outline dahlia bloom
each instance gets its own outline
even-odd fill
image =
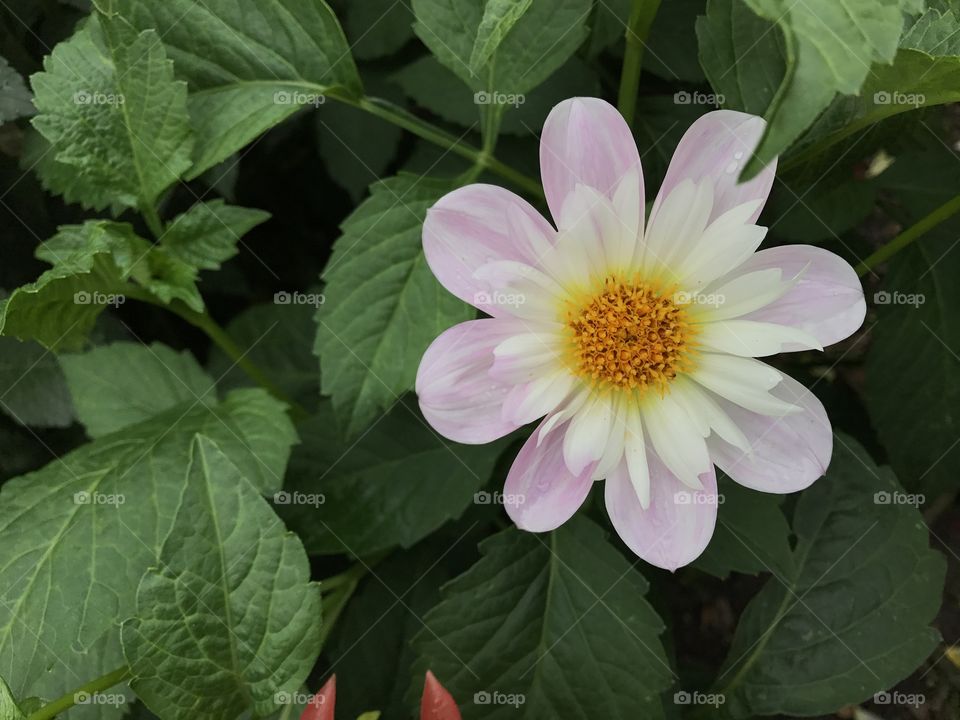
[[[573,516],[595,481],[605,480],[605,502],[611,522],[625,544],[648,563],[673,570],[694,560],[706,547],[714,529],[719,501],[714,465],[740,484],[764,492],[785,493],[803,489],[824,473],[832,453],[832,430],[822,404],[802,385],[755,357],[822,347],[844,339],[860,327],[866,313],[862,287],[853,269],[837,255],[810,245],[789,245],[757,251],[767,229],[755,224],[774,181],[775,161],[747,183],[737,184],[738,175],[760,140],[765,124],[761,118],[722,109],[702,116],[684,134],[646,221],[640,157],[629,128],[614,107],[596,98],[573,98],[554,107],[544,124],[540,147],[541,176],[553,226],[523,199],[500,187],[475,183],[447,194],[429,210],[423,228],[424,253],[431,270],[447,290],[492,317],[461,323],[437,337],[422,358],[415,384],[424,418],[443,436],[462,443],[487,443],[539,418],[544,418],[516,457],[503,488],[506,510],[519,528],[536,532],[552,530]]]

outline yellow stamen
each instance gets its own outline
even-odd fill
[[[643,391],[655,387],[662,395],[669,383],[680,373],[691,370],[692,338],[693,332],[684,307],[675,303],[670,292],[662,292],[658,284],[640,281],[626,282],[611,276],[606,278],[602,291],[568,312],[567,323],[573,334],[573,366],[578,375],[598,383],[622,389]]]

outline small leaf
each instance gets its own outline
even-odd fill
[[[60,359],[79,419],[93,438],[103,436],[147,419],[182,403],[216,404],[215,384],[188,352],[179,353],[162,344],[145,345],[131,342],[119,342],[96,348],[83,354],[64,354]]]
[[[502,42],[504,38],[532,4],[533,0],[488,0],[485,5],[482,17],[471,53],[469,63],[469,67],[474,74],[480,74]]]
[[[32,96],[20,74],[10,65],[5,58],[0,57],[0,124],[16,120],[22,117],[26,117],[34,114],[35,110],[32,100]]]
[[[794,529],[798,537],[793,571],[772,577],[743,613],[718,685],[725,685],[726,708],[734,718],[781,714],[811,716],[831,713],[838,707],[857,704],[905,679],[935,649],[940,635],[929,626],[940,605],[945,569],[944,557],[928,548],[929,534],[917,509],[912,506],[888,468],[878,468],[853,439],[838,435],[828,474],[801,495],[794,517]]]
[[[152,208],[160,194],[190,167],[190,151],[193,143],[186,106],[186,85],[173,79],[173,67],[156,32],[150,29],[138,34],[120,19],[94,15],[72,38],[57,45],[44,62],[44,71],[31,77],[38,114],[31,122],[54,148],[55,163],[70,166],[77,179],[73,187],[84,206],[100,209],[108,206]],[[51,187],[63,184],[57,179]]]
[[[16,702],[9,688],[1,676],[0,679],[0,720],[25,720],[25,716]]]
[[[341,225],[342,234],[323,274],[325,301],[317,313],[318,330],[315,351],[320,358],[323,393],[330,395],[348,439],[356,437],[413,385],[420,358],[432,340],[451,325],[473,318],[475,310],[444,290],[428,268],[422,251],[421,230],[427,208],[455,186],[450,182],[403,175],[374,184],[371,195]]]
[[[148,571],[137,590],[135,618],[124,623],[122,631],[123,650],[134,676],[130,686],[152,711],[171,720],[232,720],[247,709],[262,717],[276,708],[275,693],[298,691],[320,652],[320,586],[309,581],[309,562],[298,539],[286,530],[259,493],[210,439],[198,434],[191,444],[187,478],[179,508],[158,559],[159,568]]]
[[[268,219],[271,215],[265,211],[228,205],[219,199],[207,202],[199,202],[173,220],[166,228],[161,241],[161,247],[171,256],[194,268],[205,270],[215,270],[237,253],[237,244],[245,234]]]
[[[284,492],[277,495],[277,503],[289,504],[289,521],[303,539],[312,554],[341,554],[366,555],[397,546],[410,547],[450,519],[460,516],[474,500],[474,494],[485,484],[504,445],[503,441],[481,446],[458,445],[438,437],[411,405],[401,402],[353,444],[338,435],[329,403],[322,403],[319,413],[300,428],[306,441],[293,457]],[[317,498],[313,504],[298,503],[297,496]]]
[[[417,690],[426,668],[437,674],[454,698],[461,699],[464,720],[516,718],[516,704],[522,702],[524,716],[568,720],[590,717],[663,718],[660,693],[671,684],[671,673],[659,637],[664,624],[644,598],[648,585],[641,575],[607,542],[599,528],[580,514],[549,535],[536,535],[511,528],[481,543],[482,558],[474,567],[444,587],[445,599],[422,619],[425,627],[414,641],[420,655],[412,683]],[[483,697],[492,698],[495,692],[500,700],[495,704],[482,704]]]

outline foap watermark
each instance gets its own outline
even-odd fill
[[[479,691],[474,694],[474,704],[479,705],[488,705],[511,706],[516,709],[525,704],[525,695],[520,693],[506,693],[494,690],[495,691]]]
[[[723,494],[719,493],[713,494],[704,492],[688,491],[679,491],[674,494],[674,503],[678,505],[719,505],[725,503],[725,498]]]
[[[288,705],[303,706],[311,704],[315,706],[322,705],[326,702],[326,697],[319,694],[296,692],[279,691],[274,694],[274,701],[276,705],[284,706]]]
[[[105,293],[98,291],[89,292],[87,291],[79,291],[74,293],[73,300],[75,305],[94,305],[118,307],[126,302],[125,295],[117,293]]]
[[[697,691],[692,692],[684,691],[679,691],[674,694],[673,702],[677,705],[695,705],[712,706],[716,708],[724,704],[726,700],[725,695],[721,693],[705,693]]]
[[[474,494],[474,504],[481,505],[511,505],[513,506],[525,504],[525,494],[507,494],[497,491],[492,493],[485,491],[480,491]]]
[[[717,93],[706,93],[698,91],[690,92],[685,90],[681,90],[674,94],[673,99],[674,103],[678,105],[695,105],[720,106],[725,102],[725,95]]]
[[[919,507],[925,503],[925,495],[920,493],[913,494],[900,491],[879,491],[874,494],[873,500],[875,505],[903,505],[915,507]]]
[[[687,305],[692,304],[717,308],[725,303],[725,296],[721,293],[692,293],[684,291],[680,291],[674,294],[674,303],[681,305]]]
[[[514,293],[499,291],[486,292],[482,291],[474,294],[474,305],[486,305],[516,307],[523,305],[526,301],[525,295],[521,293]]]
[[[85,691],[79,691],[73,694],[74,705],[94,705],[118,707],[127,703],[127,699],[125,695],[121,693],[92,693]]]
[[[117,506],[125,504],[125,496],[120,493],[115,493],[111,494],[107,493],[84,491],[80,491],[73,494],[73,502],[77,505]]]
[[[316,108],[326,103],[325,95],[317,93],[310,93],[293,90],[282,90],[274,93],[273,98],[274,105],[297,106],[312,106]]]
[[[890,105],[911,106],[916,108],[926,103],[926,98],[924,94],[920,93],[906,93],[896,90],[892,91],[879,91],[873,94],[873,102],[877,105]]]
[[[322,493],[304,493],[297,491],[290,492],[286,491],[279,491],[274,494],[273,499],[274,503],[278,505],[307,505],[317,507],[325,503],[325,495]]]
[[[317,308],[325,303],[325,295],[321,293],[305,293],[297,291],[289,292],[285,291],[281,291],[274,294],[274,304],[279,305],[309,305]]]
[[[123,94],[115,93],[106,93],[98,91],[78,90],[72,96],[73,102],[78,105],[98,105],[119,106],[125,104],[125,98]]]
[[[904,693],[896,690],[892,692],[887,691],[876,693],[873,697],[873,702],[878,705],[894,705],[918,708],[926,702],[925,695],[921,693]]]
[[[511,106],[516,108],[525,103],[525,95],[517,93],[506,93],[498,91],[479,91],[474,94],[474,103],[478,105],[498,105]]]
[[[877,305],[910,305],[916,308],[925,303],[925,295],[921,293],[905,293],[898,291],[879,291],[874,294],[874,303]]]

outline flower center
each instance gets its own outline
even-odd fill
[[[644,282],[626,283],[608,276],[601,293],[592,298],[577,311],[568,313],[568,326],[572,329],[574,338],[574,365],[578,374],[623,389],[644,391],[655,386],[663,393],[667,384],[681,372],[690,369],[690,340],[692,332],[684,309],[673,302],[667,293],[660,292],[657,286]]]

